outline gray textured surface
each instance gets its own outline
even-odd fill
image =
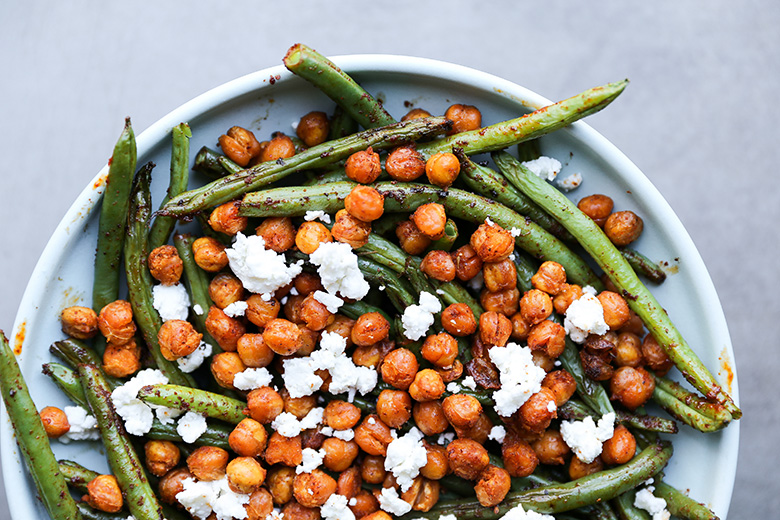
[[[555,100],[595,85],[627,77],[633,82],[613,107],[589,119],[589,123],[611,140],[643,170],[665,196],[688,229],[709,268],[729,321],[740,376],[743,418],[740,463],[729,518],[775,518],[780,507],[780,496],[769,479],[780,460],[776,446],[777,405],[773,403],[780,390],[774,325],[780,313],[775,268],[779,242],[780,184],[775,179],[780,157],[774,96],[780,84],[780,2],[663,1],[650,4],[547,2],[437,3],[397,1],[391,2],[305,2],[273,9],[238,0],[215,7],[207,1],[128,4],[93,2],[0,2],[0,43],[4,75],[0,81],[0,157],[4,157],[0,179],[2,238],[0,257],[0,327],[10,328],[26,282],[47,239],[75,196],[107,160],[125,115],[131,115],[137,132],[188,99],[231,78],[277,63],[289,45],[300,40],[327,54],[376,53],[418,55],[463,64],[507,78]],[[6,498],[0,485],[0,518],[7,518]]]

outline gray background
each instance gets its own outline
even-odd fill
[[[772,478],[778,463],[777,407],[774,402],[780,392],[776,332],[780,309],[776,271],[780,186],[776,96],[780,82],[780,2],[664,1],[642,4],[630,2],[355,2],[300,2],[284,4],[185,2],[9,2],[0,2],[0,155],[3,159],[0,174],[0,241],[0,327],[10,331],[26,282],[48,238],[73,199],[106,162],[125,116],[130,115],[138,133],[170,110],[210,88],[252,71],[279,63],[288,46],[300,40],[326,54],[377,53],[416,55],[458,63],[499,75],[555,100],[565,98],[589,87],[627,77],[633,82],[614,106],[587,121],[625,152],[662,192],[683,221],[706,262],[723,303],[737,357],[743,410],[740,460],[730,518],[778,518],[780,494]],[[6,498],[0,485],[0,518],[7,518]]]

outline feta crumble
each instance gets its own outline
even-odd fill
[[[501,388],[494,392],[495,409],[502,417],[509,417],[516,411],[535,393],[541,390],[541,383],[546,374],[544,370],[534,364],[530,348],[521,346],[515,343],[511,342],[504,347],[493,346],[489,351],[490,358],[499,370],[500,376]]]
[[[437,438],[436,442],[438,445],[445,446],[452,442],[455,438],[455,432],[447,432],[439,435]]]
[[[583,295],[571,303],[565,313],[564,328],[567,335],[576,343],[583,343],[589,334],[603,335],[610,329],[605,321],[603,308],[600,302],[595,295],[590,292],[584,291]]]
[[[511,235],[514,238],[516,238],[522,235],[523,233],[524,232],[520,229],[516,227],[513,227],[509,230]]]
[[[476,390],[477,388],[477,384],[473,377],[471,376],[466,376],[461,380],[460,384],[464,387],[468,388],[472,390]]]
[[[331,223],[331,217],[325,211],[321,210],[308,210],[304,216],[304,221],[310,221],[319,220],[327,224]]]
[[[146,369],[139,372],[132,378],[124,384],[114,389],[111,395],[112,402],[117,413],[124,421],[126,431],[132,435],[144,435],[150,431],[154,418],[153,407],[136,398],[139,390],[145,386],[159,384],[166,384],[170,381],[161,371],[154,369]]]
[[[313,298],[320,303],[326,306],[328,312],[335,314],[344,303],[344,300],[332,294],[317,290],[313,293]]]
[[[489,226],[495,226],[495,223],[488,217],[486,217],[484,223]]]
[[[492,427],[488,435],[488,439],[494,440],[500,444],[504,441],[506,434],[506,430],[504,426],[500,425],[497,425]]]
[[[206,358],[208,358],[213,353],[213,347],[209,344],[202,341],[201,342],[197,349],[191,353],[176,360],[181,371],[187,373],[191,373],[202,365]]]
[[[326,453],[324,449],[316,450],[309,448],[304,448],[302,451],[302,463],[296,467],[296,474],[309,473],[313,471],[322,464]]]
[[[190,299],[186,289],[182,284],[178,283],[174,285],[156,285],[152,287],[153,306],[157,311],[163,322],[171,320],[186,320],[189,313]]]
[[[564,441],[572,450],[579,460],[587,464],[592,462],[602,451],[602,443],[609,439],[613,436],[614,430],[615,414],[611,412],[602,416],[597,425],[594,421],[592,417],[587,417],[581,421],[562,421],[559,429]]]
[[[521,163],[537,176],[544,180],[551,181],[555,179],[562,167],[560,162],[556,159],[544,156],[542,156],[534,160]]]
[[[292,438],[298,436],[304,430],[316,428],[322,421],[324,408],[319,407],[311,409],[306,416],[299,420],[294,414],[287,412],[282,412],[272,421],[271,426],[276,432],[285,437]]]
[[[212,512],[216,515],[217,520],[246,519],[248,514],[244,506],[249,503],[250,495],[238,493],[231,490],[228,483],[227,477],[212,481],[198,481],[193,478],[187,478],[182,481],[183,490],[176,494],[176,500],[193,516],[201,520],[206,520]]]
[[[199,304],[195,304],[192,308],[193,310],[196,315],[201,316],[204,314],[204,310],[203,309]]]
[[[583,179],[581,174],[577,172],[557,181],[556,184],[560,189],[567,192],[573,190],[577,188],[581,185]]]
[[[265,368],[247,368],[243,371],[237,373],[234,377],[233,385],[240,390],[249,391],[270,385],[273,378],[270,372]]]
[[[437,297],[426,291],[420,292],[420,301],[419,305],[411,305],[405,309],[401,318],[404,335],[409,339],[415,341],[425,336],[428,330],[434,322],[434,314],[442,311],[441,303]]]
[[[654,488],[650,486],[636,492],[634,503],[634,506],[640,509],[647,511],[652,516],[652,520],[669,520],[670,516],[670,512],[666,508],[666,501],[662,498],[654,496],[652,492]]]
[[[354,430],[350,429],[342,430],[335,430],[330,427],[326,426],[320,429],[320,433],[328,437],[334,437],[348,442],[354,439]]]
[[[446,389],[449,392],[453,394],[457,394],[461,392],[461,387],[458,383],[453,381],[447,384]]]
[[[204,416],[194,412],[188,411],[178,421],[176,429],[184,442],[190,444],[194,443],[202,434],[206,432],[208,426]]]
[[[358,265],[358,259],[349,244],[336,242],[322,243],[309,257],[309,262],[316,266],[323,285],[327,292],[333,294],[339,294],[343,297],[360,300],[368,293],[370,287],[360,271]]]
[[[66,406],[62,409],[66,415],[70,428],[68,432],[58,438],[59,441],[66,444],[72,441],[89,440],[96,440],[100,439],[100,434],[97,425],[96,419],[80,406]]]
[[[334,493],[328,499],[320,508],[320,514],[324,520],[355,520],[354,514],[348,506],[351,504],[352,500],[348,500],[345,496]]]
[[[552,413],[556,411],[557,410],[557,406],[555,402],[556,401],[550,401],[548,402],[547,407],[546,406],[548,412]]]
[[[500,520],[556,520],[552,515],[541,514],[531,510],[525,511],[521,505],[517,505],[502,516]]]
[[[423,442],[423,433],[414,426],[408,433],[392,441],[388,446],[384,466],[386,470],[392,472],[401,488],[403,492],[407,491],[412,485],[415,477],[419,475],[421,468],[427,464],[427,451]]]
[[[446,515],[440,515],[438,519],[439,520],[457,520],[457,517],[453,514],[448,514]]]
[[[401,516],[411,511],[412,507],[410,504],[400,498],[396,489],[394,488],[383,488],[378,498],[381,509],[393,515]]]
[[[285,256],[274,251],[266,248],[264,238],[258,235],[246,236],[240,231],[236,236],[232,247],[225,250],[229,261],[230,268],[241,281],[245,289],[253,293],[261,294],[264,299],[269,299],[276,290],[292,282],[293,278],[301,272],[302,268],[299,263],[287,265]]]
[[[226,315],[232,318],[236,318],[242,316],[244,316],[248,307],[248,303],[245,301],[236,301],[226,306],[223,311]]]

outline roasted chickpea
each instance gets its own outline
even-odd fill
[[[260,155],[260,161],[262,162],[275,161],[292,157],[295,153],[295,147],[291,138],[280,132],[276,132]]]
[[[98,326],[100,331],[106,338],[109,343],[113,343],[117,345],[122,345],[127,343],[134,338],[136,330],[136,326],[133,320],[133,315],[132,308],[129,302],[122,300],[117,300],[108,304],[102,308],[98,316]]]
[[[372,222],[381,217],[384,212],[384,196],[373,187],[362,185],[357,185],[351,191],[344,200],[345,208],[350,215],[364,222]]]
[[[259,226],[254,229],[257,236],[261,236],[264,240],[266,249],[272,250],[278,253],[283,253],[296,245],[296,231],[294,225],[289,217],[270,217],[263,220]]]
[[[407,390],[414,380],[419,367],[418,361],[413,353],[407,349],[403,348],[399,348],[388,353],[384,358],[381,365],[381,373],[383,381],[398,389]]]
[[[326,141],[329,133],[330,125],[327,115],[323,112],[319,111],[312,111],[301,117],[296,129],[297,136],[309,147],[320,144]]]
[[[134,340],[132,340],[124,345],[116,345],[109,343],[103,354],[102,363],[102,367],[106,374],[118,378],[125,378],[139,371],[141,367],[140,356],[141,358],[141,351]]]
[[[301,306],[300,313],[301,318],[308,328],[313,331],[321,331],[334,320],[334,315],[328,310],[327,306],[322,303],[315,298],[314,293],[311,293],[305,297]]]
[[[226,473],[230,489],[237,493],[250,494],[259,489],[266,477],[266,471],[258,461],[252,457],[238,457],[227,463]]]
[[[571,303],[579,298],[583,295],[583,290],[579,285],[573,284],[563,284],[561,288],[553,299],[553,305],[556,312],[560,314],[565,314]]]
[[[569,400],[576,390],[576,382],[574,378],[568,371],[562,369],[550,372],[545,376],[542,382],[542,387],[547,388],[551,391],[554,396],[554,400],[557,407],[561,406]]]
[[[371,224],[358,219],[353,216],[346,210],[342,209],[337,212],[335,216],[335,222],[331,230],[332,235],[334,239],[340,242],[349,244],[353,248],[357,248],[361,247],[367,243],[371,230]]]
[[[616,245],[621,247],[628,245],[639,238],[643,230],[643,222],[641,218],[631,211],[619,211],[611,214],[607,219],[604,225],[604,231],[608,238]]]
[[[323,420],[326,425],[336,430],[347,430],[355,427],[360,420],[361,416],[361,410],[354,405],[348,402],[340,400],[332,400],[327,405],[323,413]]]
[[[212,359],[210,367],[212,374],[219,385],[232,390],[236,388],[233,385],[233,381],[236,374],[246,369],[246,367],[241,360],[240,356],[234,352],[223,352],[215,355]]]
[[[505,468],[512,477],[524,477],[533,473],[539,463],[539,459],[529,443],[511,431],[507,433],[502,446],[502,456]]]
[[[476,130],[480,128],[482,119],[481,113],[477,107],[471,105],[453,104],[447,110],[444,115],[445,117],[453,122],[453,126],[447,135],[451,135],[467,131]]]
[[[604,319],[611,330],[617,330],[624,326],[628,321],[630,317],[629,308],[625,299],[617,293],[609,291],[602,291],[597,297],[603,308]]]
[[[406,121],[423,118],[431,117],[431,113],[426,110],[419,108],[413,108],[402,117],[401,121]]]
[[[266,386],[255,389],[249,392],[247,396],[247,409],[249,417],[262,424],[270,424],[284,409],[284,400],[277,391],[270,387]]]
[[[518,312],[511,316],[512,329],[511,338],[517,341],[525,341],[530,333],[531,327],[526,321],[523,317],[522,314]]]
[[[323,505],[332,494],[335,493],[337,485],[336,481],[326,473],[320,470],[316,469],[309,473],[302,473],[295,476],[293,491],[296,500],[302,505],[306,507],[317,507]]]
[[[387,513],[383,511],[379,510],[367,515],[363,517],[362,516],[362,520],[392,520],[392,517]]]
[[[442,403],[442,408],[447,419],[453,427],[463,429],[470,429],[477,423],[482,413],[482,407],[478,400],[472,396],[464,394],[454,394],[445,398]]]
[[[468,281],[478,275],[482,269],[483,265],[483,261],[472,246],[468,244],[459,248],[451,254],[456,268],[456,275],[459,280],[464,281]]]
[[[480,296],[480,303],[486,311],[491,311],[500,313],[506,316],[511,316],[517,313],[519,307],[520,293],[517,288],[513,288],[497,292],[492,292],[483,290]]]
[[[456,303],[450,305],[444,309],[441,315],[441,322],[443,327],[448,333],[458,337],[467,336],[474,333],[477,328],[477,323],[472,310],[466,303]]]
[[[263,333],[263,339],[266,345],[274,352],[281,355],[290,355],[296,352],[301,346],[301,331],[293,322],[283,319],[277,318],[268,322]]]
[[[283,306],[283,313],[287,320],[291,321],[293,323],[298,324],[303,323],[301,316],[301,310],[305,296],[301,295],[292,295],[287,297],[287,302]]]
[[[416,426],[427,436],[437,435],[447,430],[449,423],[443,411],[442,403],[437,400],[432,401],[420,402],[415,402],[413,406],[413,415]]]
[[[629,332],[622,332],[618,335],[618,339],[614,351],[615,357],[614,362],[617,367],[626,366],[637,367],[643,364],[642,350],[641,347],[642,341],[636,334]]]
[[[377,312],[371,312],[362,315],[357,319],[351,331],[351,339],[354,344],[360,346],[368,346],[383,340],[389,337],[390,325],[386,318]]]
[[[515,241],[510,232],[495,223],[482,223],[472,235],[470,239],[470,244],[484,262],[499,262],[507,258],[514,251]]]
[[[265,454],[265,460],[269,465],[280,464],[291,467],[296,467],[302,463],[302,441],[300,436],[290,438],[282,436],[278,432],[274,432],[269,439]]]
[[[504,315],[494,311],[488,311],[480,314],[479,325],[479,333],[480,339],[485,345],[502,347],[505,346],[512,332],[512,322]]]
[[[454,474],[467,480],[476,480],[483,469],[488,465],[490,460],[487,450],[479,443],[471,439],[456,439],[447,445],[446,449],[448,458],[448,462]]]
[[[390,427],[395,429],[399,428],[403,425],[411,418],[412,410],[412,400],[408,392],[401,390],[395,390],[385,389],[378,395],[376,406],[377,413],[382,421]]]
[[[239,338],[246,333],[246,326],[238,319],[229,317],[223,310],[213,306],[209,309],[205,323],[206,329],[211,336],[217,341],[222,350],[232,352],[236,351]]]
[[[109,513],[117,513],[123,508],[123,496],[116,479],[113,475],[100,475],[87,484],[88,495],[86,495],[81,499],[89,504],[92,508]]]
[[[577,207],[595,222],[599,227],[603,227],[607,219],[613,210],[614,204],[612,199],[605,195],[595,194],[583,198],[578,202]]]
[[[505,469],[489,464],[480,474],[477,482],[475,488],[476,495],[480,504],[484,507],[492,507],[498,505],[505,498],[511,487],[511,478],[509,474]]]
[[[407,220],[399,223],[396,227],[395,232],[401,247],[405,252],[411,255],[418,255],[425,251],[431,243],[431,239],[421,232],[413,221]]]
[[[192,247],[194,260],[199,267],[207,272],[216,273],[228,265],[228,260],[224,245],[214,238],[210,237],[200,237],[193,242]]]
[[[508,258],[498,262],[485,262],[483,266],[483,276],[484,284],[488,291],[496,292],[516,287],[517,283],[517,276],[516,267],[513,261]]]
[[[312,254],[318,248],[321,243],[328,243],[333,241],[332,234],[325,225],[320,222],[312,221],[307,221],[300,225],[295,236],[295,244],[300,251],[306,254]]]
[[[446,384],[455,381],[461,377],[463,373],[464,367],[460,360],[455,359],[450,367],[434,367],[434,370],[441,376],[444,383]]]
[[[243,299],[244,291],[243,285],[239,279],[233,275],[228,273],[219,273],[211,281],[208,288],[209,296],[217,308],[223,309],[229,305]]]
[[[532,447],[538,458],[542,464],[553,465],[562,465],[566,463],[566,458],[569,454],[571,450],[564,441],[560,431],[549,429],[541,433],[538,439],[532,442]]]
[[[432,481],[418,475],[414,480],[410,488],[401,493],[401,499],[412,505],[412,510],[425,512],[430,510],[439,501],[440,485],[438,481]]]
[[[447,251],[439,250],[432,250],[426,254],[421,263],[420,268],[422,272],[434,279],[445,282],[449,282],[455,279],[456,273],[456,268],[451,256]]]
[[[604,463],[599,456],[590,463],[585,463],[581,461],[575,456],[571,458],[568,470],[569,476],[571,480],[576,480],[601,471],[604,469]]]
[[[364,456],[360,466],[362,480],[369,484],[381,484],[384,480],[387,474],[387,473],[384,467],[384,456],[369,455]]]
[[[262,455],[266,447],[267,439],[267,432],[261,423],[251,418],[245,418],[233,430],[227,439],[232,450],[241,456],[248,457],[258,457]]]
[[[362,491],[362,484],[361,471],[359,465],[353,465],[341,472],[337,480],[337,486],[336,493],[350,499],[354,497]]]
[[[94,310],[86,307],[78,306],[64,308],[61,314],[61,319],[62,331],[69,336],[78,339],[88,339],[94,337],[98,331],[98,317]]]
[[[264,300],[261,295],[253,294],[246,300],[247,304],[247,308],[245,314],[249,321],[258,327],[263,328],[272,320],[276,319],[280,313],[281,306],[278,300],[272,297],[268,300]]]
[[[158,332],[158,340],[161,353],[167,360],[172,361],[192,353],[198,348],[202,339],[202,334],[198,333],[189,322],[182,320],[169,320],[164,322]]]
[[[642,353],[642,357],[647,366],[654,371],[657,376],[664,376],[674,365],[670,358],[656,340],[652,334],[647,334],[642,342],[641,349]]]
[[[325,452],[323,463],[327,469],[337,472],[341,472],[349,468],[356,458],[359,453],[359,448],[356,442],[352,441],[346,441],[333,437],[329,437],[324,440],[321,447]]]
[[[144,448],[146,462],[146,466],[152,474],[158,477],[162,477],[172,469],[177,466],[180,460],[180,452],[177,446],[170,441],[152,440],[145,443]]]
[[[531,279],[533,287],[554,296],[559,293],[566,283],[566,275],[564,267],[557,262],[549,261],[544,261]]]
[[[634,311],[630,311],[630,316],[628,321],[618,332],[627,332],[632,333],[638,336],[644,336],[644,324],[641,319]]]
[[[428,336],[424,342],[421,351],[423,357],[428,361],[437,367],[444,368],[451,367],[458,355],[458,344],[456,339],[448,333],[444,332],[434,335]]]
[[[273,510],[274,505],[272,496],[268,490],[264,488],[260,488],[252,493],[250,496],[249,502],[245,507],[247,514],[247,520],[265,520],[269,514],[270,515]]]
[[[441,238],[444,235],[447,218],[444,207],[440,204],[436,203],[428,203],[422,205],[417,208],[410,218],[421,232],[428,237],[434,240]]]
[[[520,408],[518,412],[518,419],[523,428],[533,433],[540,433],[546,429],[557,415],[556,394],[548,388],[542,387],[539,392],[532,395]]]
[[[634,457],[637,445],[634,435],[623,425],[617,425],[614,430],[612,437],[603,443],[603,447],[601,455],[603,462],[609,465],[618,465],[627,463]]]
[[[379,512],[379,503],[376,497],[370,492],[366,490],[361,490],[353,497],[354,501],[354,504],[349,506],[356,518],[357,519],[367,518],[371,514]]]
[[[285,520],[321,520],[321,516],[319,508],[313,508],[305,507],[294,500],[290,500],[282,509],[281,514]]]
[[[50,438],[58,438],[70,431],[70,425],[67,416],[63,410],[59,408],[51,406],[46,406],[38,413],[42,422],[47,435]]]
[[[520,312],[524,319],[532,326],[546,319],[552,314],[553,306],[551,297],[546,293],[537,289],[532,289],[524,294],[520,300]]]
[[[370,147],[365,150],[357,152],[349,156],[345,164],[345,172],[348,178],[356,182],[367,184],[373,183],[377,179],[381,173],[381,166],[379,154],[375,152]]]
[[[565,346],[565,338],[566,336],[564,327],[558,324],[548,320],[543,320],[532,327],[527,338],[528,346],[533,350],[541,351],[551,358],[556,358],[563,353]]]
[[[414,400],[419,402],[439,399],[445,391],[445,385],[440,375],[435,371],[431,369],[425,369],[418,372],[409,388],[409,393]]]
[[[183,481],[189,478],[193,478],[193,475],[189,472],[187,468],[182,467],[170,471],[159,480],[158,487],[159,495],[162,501],[168,504],[173,505],[178,503],[176,497],[177,494],[183,491]]]
[[[241,200],[230,201],[215,208],[209,216],[208,223],[215,231],[227,234],[232,236],[244,230],[248,223],[248,218],[240,215],[239,212],[241,205]]]
[[[237,352],[243,364],[247,367],[256,368],[260,368],[268,366],[274,360],[274,352],[270,350],[263,340],[262,334],[245,334],[239,338],[237,345]]]
[[[266,486],[271,494],[274,505],[282,505],[288,503],[293,497],[293,483],[296,473],[294,467],[285,466],[281,465],[277,465],[270,468],[267,473],[266,482]]]
[[[188,469],[198,480],[209,481],[217,480],[224,477],[229,457],[228,452],[222,448],[211,446],[201,446],[190,454],[186,461]]]
[[[406,145],[394,149],[388,155],[385,164],[385,169],[392,179],[399,181],[408,182],[415,180],[425,173],[426,163],[420,154],[415,150],[414,146]]]
[[[460,163],[458,159],[454,154],[447,152],[441,152],[433,155],[426,161],[425,170],[427,177],[430,183],[443,188],[448,188],[458,177],[460,170]]]
[[[555,360],[551,358],[541,351],[532,351],[532,358],[534,365],[541,368],[546,372],[552,371],[555,365]]]
[[[241,167],[247,166],[252,159],[259,156],[261,151],[261,146],[252,132],[242,127],[234,126],[227,131],[227,135],[221,135],[218,140],[219,144],[226,156]]]
[[[610,380],[610,385],[611,399],[617,400],[627,408],[633,411],[634,410],[645,403],[651,397],[655,387],[655,382],[651,375],[644,369],[640,367],[623,366],[617,369]]]
[[[372,414],[366,417],[354,431],[355,435],[354,440],[362,450],[371,455],[386,456],[387,447],[393,439],[390,429],[377,415]]]

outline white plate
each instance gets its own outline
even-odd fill
[[[693,242],[668,204],[641,171],[605,138],[580,121],[542,139],[543,152],[564,162],[563,175],[581,171],[584,184],[570,195],[575,200],[592,193],[608,193],[615,201],[615,209],[632,209],[644,219],[646,229],[635,247],[653,259],[670,261],[675,271],[662,286],[651,288],[693,348],[738,402],[734,357],[725,320],[713,283]],[[62,308],[76,304],[90,305],[97,220],[94,205],[99,201],[106,172],[105,167],[78,197],[57,228],[37,264],[23,298],[10,339],[22,351],[19,360],[37,406],[70,404],[42,372],[40,364],[52,360],[47,346],[63,337],[58,321]],[[209,91],[168,114],[138,136],[138,165],[153,160],[157,165],[152,189],[157,207],[166,189],[170,159],[170,128],[183,121],[190,124],[193,134],[191,142],[192,157],[202,145],[216,147],[216,138],[234,124],[254,130],[264,140],[276,129],[292,133],[292,123],[311,110],[332,111],[333,102],[279,65],[240,78]],[[451,103],[460,102],[479,106],[485,126],[551,103],[547,99],[503,79],[468,68],[427,59],[380,55],[335,57],[334,61],[383,102],[390,113],[399,119],[413,105],[441,115]],[[675,455],[666,471],[667,481],[712,507],[724,519],[730,503],[737,462],[739,422],[718,433],[705,435],[685,427],[674,438]],[[0,426],[4,479],[14,520],[46,519],[47,515],[36,499],[33,483],[23,469],[6,414]],[[95,470],[108,471],[101,446],[96,443],[52,444],[57,457],[74,459]],[[194,174],[192,186],[205,180]],[[578,91],[593,85],[575,85]]]

